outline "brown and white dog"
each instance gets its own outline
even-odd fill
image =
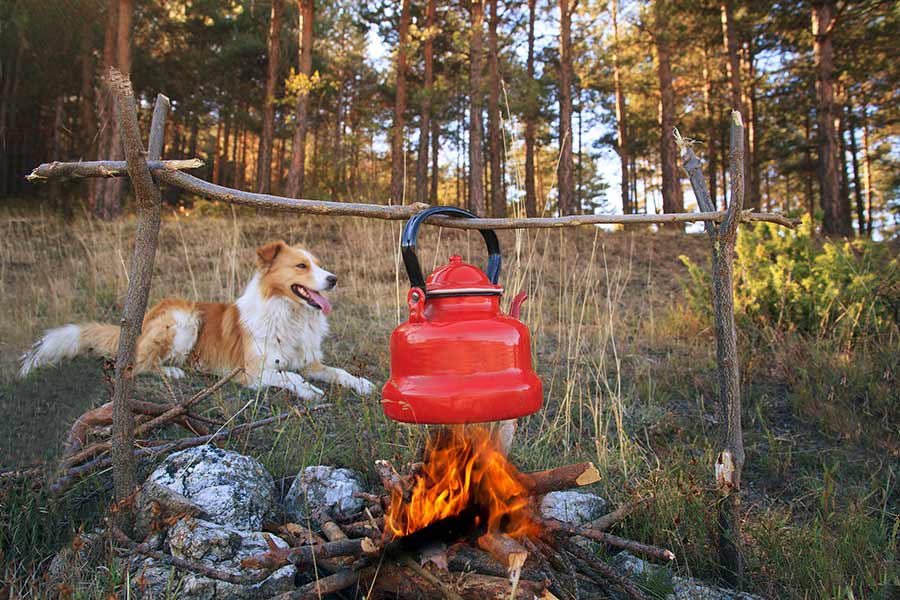
[[[328,332],[327,318],[332,306],[322,292],[335,288],[337,277],[321,268],[316,257],[306,250],[278,241],[257,248],[257,269],[242,295],[232,304],[196,302],[178,299],[164,299],[146,313],[137,346],[135,373],[161,368],[166,377],[177,378],[184,376],[183,365],[205,371],[226,372],[238,367],[244,368],[241,383],[252,388],[271,386],[288,390],[305,400],[321,398],[324,392],[306,379],[347,386],[363,396],[376,390],[370,381],[322,363],[321,345]],[[23,357],[19,376],[24,377],[37,367],[54,364],[83,353],[93,353],[108,357],[116,356],[120,330],[116,325],[87,323],[68,325],[47,331]]]

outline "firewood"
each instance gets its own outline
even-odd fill
[[[567,544],[567,550],[587,566],[589,576],[593,571],[597,571],[604,577],[619,587],[634,600],[648,600],[646,595],[637,588],[627,577],[623,577],[610,566],[597,558],[588,550],[569,540]]]
[[[623,520],[635,510],[651,502],[652,498],[645,498],[626,503],[617,509],[591,522],[588,526],[591,529],[597,531],[603,531],[607,530]]]
[[[451,572],[469,572],[498,577],[503,577],[507,576],[508,565],[500,562],[488,553],[464,543],[460,543],[452,545],[448,551],[448,567]],[[522,578],[530,580],[541,580],[545,578],[540,570],[525,567],[522,572]]]
[[[273,570],[288,564],[302,565],[311,564],[315,559],[349,557],[357,557],[375,554],[380,551],[380,547],[368,537],[358,539],[345,539],[319,544],[290,548],[271,548],[268,552],[241,560],[241,566],[245,568]]]
[[[296,590],[283,593],[273,597],[269,600],[319,600],[328,594],[334,594],[355,585],[359,580],[359,573],[350,569],[345,569],[309,583]]]
[[[536,598],[542,600],[558,600],[556,596],[548,590],[546,582],[523,580],[519,581],[515,592],[511,595],[510,582],[505,578],[470,573],[460,575],[456,583],[455,587],[463,598],[481,599],[493,598],[502,599],[511,598],[526,600],[532,600]]]
[[[530,491],[532,495],[537,496],[551,492],[589,485],[598,482],[600,478],[599,472],[592,462],[583,462],[531,473],[525,474],[530,483]]]
[[[206,577],[238,585],[246,585],[260,582],[271,574],[265,571],[252,574],[240,575],[223,570],[210,567],[203,563],[176,557],[153,550],[146,544],[139,544],[134,541],[118,528],[112,526],[109,531],[115,541],[133,554],[139,554],[178,568],[200,574]]]
[[[378,539],[382,536],[381,528],[373,527],[369,521],[357,521],[352,523],[342,525],[342,529],[351,537],[369,537],[373,539]],[[380,520],[376,519],[376,525],[378,525],[379,521]],[[380,522],[383,524],[383,518]]]
[[[514,595],[518,585],[522,569],[528,556],[528,551],[514,539],[506,534],[490,532],[478,538],[477,543],[480,548],[488,552],[496,559],[507,566],[507,573],[512,589],[512,595]]]
[[[665,561],[674,560],[675,556],[670,550],[645,544],[586,527],[571,526],[554,520],[542,520],[544,527],[550,531],[566,533],[570,535],[576,535],[592,539],[616,547],[625,549]]]

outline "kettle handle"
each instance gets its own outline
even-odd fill
[[[479,218],[476,214],[459,208],[438,206],[429,208],[411,217],[404,227],[401,240],[401,248],[404,264],[412,287],[425,290],[425,282],[416,253],[416,240],[419,227],[427,219],[437,214],[466,218]],[[489,254],[486,274],[493,285],[498,283],[501,266],[501,259],[499,243],[496,233],[492,230],[479,230],[486,244]]]

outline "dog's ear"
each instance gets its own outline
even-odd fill
[[[262,269],[266,269],[270,267],[286,244],[284,241],[280,240],[259,247],[257,250],[257,264]]]

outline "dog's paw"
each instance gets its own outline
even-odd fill
[[[372,382],[365,378],[361,377],[356,378],[356,382],[353,386],[354,391],[360,395],[364,396],[368,396],[373,394],[376,390],[376,386]]]
[[[325,392],[319,388],[309,383],[305,383],[295,387],[294,392],[300,398],[304,400],[322,400],[325,396]]]
[[[161,367],[161,371],[164,376],[169,379],[180,379],[186,376],[185,371],[177,367],[165,366]]]

